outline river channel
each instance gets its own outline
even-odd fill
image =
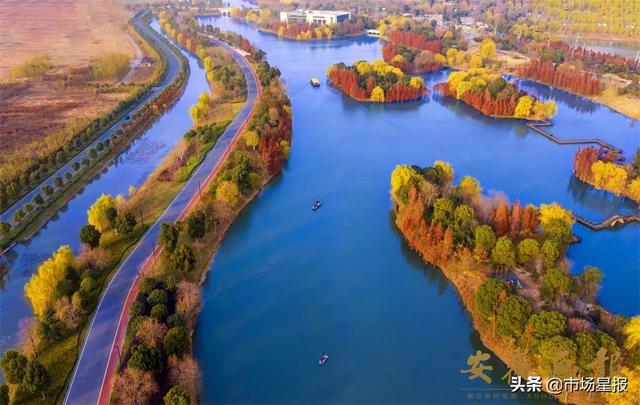
[[[87,222],[87,210],[102,193],[115,195],[120,194],[127,196],[129,186],[139,187],[153,170],[167,155],[184,134],[193,125],[187,109],[196,102],[199,94],[209,88],[203,68],[199,66],[197,59],[183,51],[190,67],[190,75],[183,94],[178,101],[112,162],[110,166],[88,184],[51,220],[35,235],[28,242],[19,244],[0,259],[6,262],[8,270],[0,285],[0,353],[18,343],[21,327],[32,315],[31,307],[24,297],[24,286],[41,262],[46,259],[62,245],[70,245],[77,253],[80,249],[79,230]],[[155,30],[160,31],[156,19],[150,24]]]
[[[639,213],[638,207],[629,200],[591,189],[572,178],[571,167],[575,146],[558,146],[525,127],[525,122],[487,118],[462,103],[431,94],[425,101],[391,105],[370,105],[352,101],[325,84],[326,68],[335,62],[380,59],[382,43],[376,39],[363,37],[325,42],[296,42],[259,32],[255,27],[226,17],[202,17],[201,22],[240,33],[266,52],[270,63],[280,68],[292,101],[294,129],[291,156],[282,176],[267,187],[236,221],[218,251],[203,290],[203,308],[196,334],[196,352],[203,371],[203,402],[240,403],[275,402],[397,403],[402,402],[455,403],[509,397],[501,378],[505,367],[493,358],[492,384],[466,378],[467,356],[483,349],[453,287],[439,272],[425,265],[406,245],[392,223],[389,176],[396,164],[431,165],[435,159],[451,162],[458,177],[468,174],[478,178],[486,192],[504,192],[510,199],[533,204],[556,202],[596,222],[615,213]],[[634,225],[595,233],[576,224],[575,232],[583,241],[568,250],[576,273],[586,265],[598,266],[605,274],[600,300],[613,311],[627,315],[640,314],[640,226]],[[520,83],[529,93],[556,100],[559,109],[550,131],[563,138],[599,137],[622,148],[626,156],[632,156],[640,142],[640,123],[580,97],[525,80]],[[447,78],[447,71],[423,75],[428,87]],[[318,358],[323,351],[331,356],[326,366],[318,367]],[[314,200],[322,200],[323,208],[313,213],[310,208]],[[308,86],[310,77],[322,79],[319,89]],[[522,395],[516,401],[528,402]]]

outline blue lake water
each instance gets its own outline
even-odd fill
[[[458,403],[506,394],[501,363],[494,361],[493,384],[470,380],[459,370],[467,368],[466,358],[482,347],[453,287],[438,271],[430,268],[409,250],[394,226],[389,195],[389,176],[396,164],[431,165],[435,159],[452,162],[458,176],[469,174],[479,179],[486,191],[501,191],[524,204],[559,203],[590,219],[599,220],[615,213],[639,213],[636,204],[572,181],[571,167],[575,146],[558,146],[526,128],[524,122],[487,118],[464,104],[432,94],[422,102],[388,105],[363,105],[345,97],[324,83],[326,68],[335,62],[380,59],[381,43],[368,37],[306,43],[278,39],[230,18],[202,18],[206,22],[241,34],[267,52],[269,61],[280,69],[292,100],[294,130],[291,156],[282,176],[263,191],[235,222],[218,251],[203,291],[204,304],[196,335],[196,351],[203,370],[203,402],[321,402],[362,403],[403,402]],[[640,314],[640,227],[635,225],[616,230],[593,232],[576,225],[575,231],[584,241],[568,250],[576,272],[591,263],[606,273],[600,300],[613,311],[628,315]],[[579,97],[523,80],[520,84],[531,93],[558,101],[558,113],[551,131],[562,138],[599,137],[621,147],[631,157],[640,143],[640,123]],[[429,87],[446,79],[446,71],[423,75]],[[318,358],[325,350],[331,357],[326,367],[318,367]],[[307,83],[312,75],[322,79],[321,88],[311,88]],[[313,213],[309,206],[317,199],[324,201],[321,209]]]

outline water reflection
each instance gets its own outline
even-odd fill
[[[621,214],[634,213],[636,212],[638,204],[628,198],[616,196],[612,193],[604,190],[599,190],[571,175],[568,182],[567,188],[573,197],[583,206],[593,210],[601,212],[605,215],[613,209]],[[606,218],[587,218],[597,222]]]

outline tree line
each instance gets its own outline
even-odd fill
[[[157,262],[156,276],[145,278],[140,285],[135,302],[130,308],[127,335],[127,365],[117,374],[112,398],[118,402],[127,403],[133,398],[139,403],[163,401],[167,404],[197,403],[200,386],[200,374],[198,365],[192,353],[194,328],[200,308],[199,287],[195,282],[206,269],[207,261],[242,206],[271,178],[279,173],[289,153],[291,138],[291,114],[290,103],[279,77],[266,62],[264,52],[254,49],[252,58],[257,69],[262,65],[263,75],[259,76],[262,90],[252,117],[246,129],[210,186],[203,190],[194,209],[181,221],[161,224],[157,243],[164,249]],[[190,141],[207,133],[203,125],[196,126],[184,136]]]
[[[439,267],[458,289],[465,305],[471,313],[476,328],[489,348],[500,348],[502,360],[518,374],[525,375],[517,367],[524,365],[545,377],[559,376],[560,363],[567,365],[566,376],[600,376],[606,373],[603,355],[612,360],[606,364],[607,370],[619,370],[620,366],[637,367],[640,363],[640,316],[629,320],[611,314],[597,304],[597,297],[603,275],[597,268],[587,266],[582,273],[572,275],[564,256],[572,237],[573,218],[571,213],[557,204],[521,206],[519,202],[509,204],[504,198],[483,196],[479,181],[466,175],[455,185],[453,169],[448,163],[436,161],[432,167],[398,165],[391,175],[391,196],[395,203],[396,223],[406,240],[426,261]]]
[[[534,59],[516,70],[516,75],[542,82],[553,86],[563,88],[575,93],[586,96],[591,96],[601,94],[603,86],[598,77],[588,72],[576,69],[566,64],[554,64],[551,60],[543,61],[539,59]]]
[[[362,101],[383,102],[399,102],[417,100],[428,94],[428,90],[420,77],[411,77],[404,74],[400,69],[381,60],[377,60],[370,64],[365,61],[359,61],[350,66],[340,63],[332,65],[328,70],[328,76],[331,83],[352,98]]]

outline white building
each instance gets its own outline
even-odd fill
[[[297,23],[318,24],[331,25],[348,20],[351,16],[349,12],[345,11],[334,11],[312,10],[298,10],[300,11],[280,12],[280,21],[287,23]]]

